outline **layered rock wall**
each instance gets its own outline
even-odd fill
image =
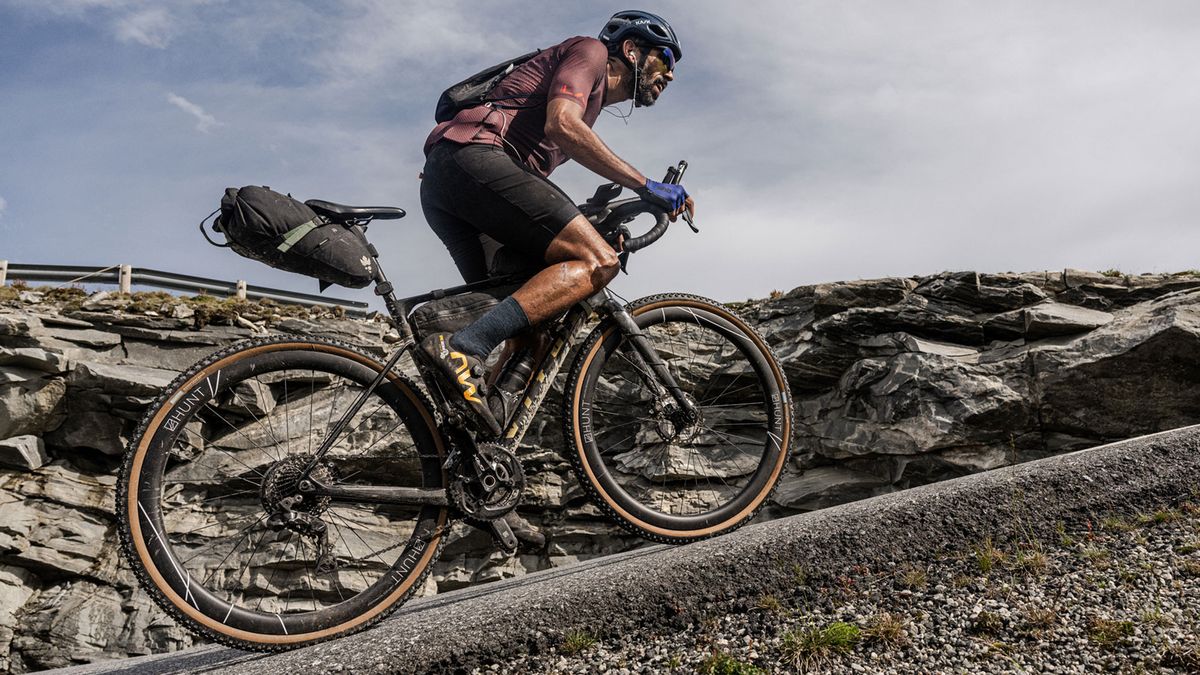
[[[1200,275],[1114,276],[1072,271],[1026,274],[948,273],[927,277],[813,285],[736,307],[762,331],[784,364],[797,403],[793,459],[765,519],[1196,422],[1200,404],[1192,389],[1200,370]],[[31,290],[8,294],[0,313],[0,666],[18,672],[187,647],[194,640],[148,601],[119,557],[112,491],[119,457],[145,407],[178,372],[224,344],[267,332],[334,336],[383,355],[390,335],[386,322],[307,315],[261,304],[214,308],[153,293],[134,297]],[[530,489],[521,507],[523,548],[515,557],[499,554],[485,535],[458,525],[424,593],[513,576],[639,545],[588,504],[561,454],[557,401],[550,399],[521,450]]]

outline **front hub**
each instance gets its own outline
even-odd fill
[[[666,395],[656,400],[653,405],[653,417],[655,424],[655,429],[663,441],[670,443],[688,443],[696,438],[703,427],[703,418],[699,408],[690,394],[684,393],[684,397],[688,402],[693,413],[689,413],[687,409],[680,406],[672,396]]]

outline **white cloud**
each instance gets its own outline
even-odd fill
[[[152,7],[124,15],[116,20],[114,27],[118,40],[125,43],[135,43],[158,49],[165,49],[176,32],[176,22],[166,9],[159,7]]]
[[[168,93],[166,97],[167,102],[194,117],[197,121],[196,129],[203,133],[209,132],[212,128],[221,124],[215,117],[196,104],[183,97],[173,93]]]

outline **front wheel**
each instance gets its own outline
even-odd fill
[[[690,295],[673,294],[647,297],[626,307],[699,416],[686,416],[673,396],[665,391],[650,368],[615,322],[607,320],[595,329],[580,349],[569,378],[564,399],[565,435],[577,476],[599,505],[628,529],[648,539],[666,543],[685,543],[729,532],[753,518],[776,486],[787,458],[791,428],[791,402],[786,378],[764,340],[749,326],[720,303]]]
[[[126,453],[118,486],[117,505],[123,550],[143,587],[172,616],[200,635],[239,648],[272,651],[302,646],[368,627],[416,591],[436,558],[449,515],[446,505],[397,506],[340,501],[304,493],[302,475],[323,440],[384,366],[347,343],[299,338],[271,338],[240,343],[213,355],[180,376],[149,410]],[[428,405],[411,381],[393,370],[363,403],[310,475],[336,486],[374,485],[445,491],[444,446]]]

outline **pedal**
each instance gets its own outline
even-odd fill
[[[511,554],[516,552],[518,547],[518,541],[510,526],[503,518],[498,518],[487,523],[487,529],[501,548],[507,553]]]

